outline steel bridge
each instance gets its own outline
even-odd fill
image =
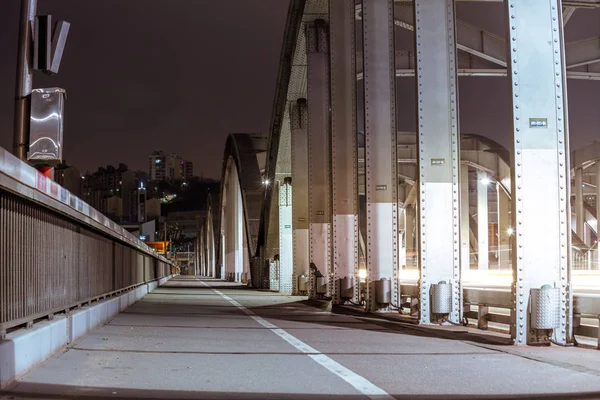
[[[231,133],[224,149],[220,201],[210,202],[195,245],[198,276],[180,276],[169,262],[96,211],[7,152],[0,151],[0,299],[0,382],[9,397],[83,397],[292,399],[351,398],[599,398],[600,272],[598,220],[600,213],[600,141],[571,150],[568,111],[568,85],[573,79],[600,80],[600,37],[566,43],[564,33],[579,14],[588,13],[600,17],[598,0],[507,0],[501,5],[507,29],[504,37],[457,19],[454,0],[290,0],[269,133]],[[459,78],[499,77],[509,86],[511,130],[508,148],[486,137],[487,132],[464,132],[459,121]],[[415,82],[415,130],[403,131],[398,107],[401,83],[408,78]]]

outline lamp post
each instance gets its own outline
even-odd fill
[[[29,126],[30,110],[30,103],[33,84],[33,59],[32,55],[33,31],[37,7],[37,0],[22,0],[21,7],[18,48],[16,89],[15,94],[14,128],[13,137],[13,154],[21,160],[25,160],[27,148],[26,143],[27,134]]]

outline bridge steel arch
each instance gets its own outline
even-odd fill
[[[265,188],[250,135],[246,134],[232,134],[227,139],[223,159],[223,163],[219,211],[220,213],[217,246],[218,263],[220,271],[217,277],[238,282],[249,283],[255,287],[261,280],[259,267],[251,267],[252,259],[256,256],[260,219],[265,196]]]

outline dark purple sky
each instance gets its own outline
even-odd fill
[[[121,161],[133,168],[147,170],[148,156],[155,148],[178,153],[194,162],[196,174],[204,173],[206,177],[220,177],[222,155],[227,134],[231,132],[262,132],[268,130],[287,7],[287,0],[39,0],[39,14],[52,14],[54,19],[63,19],[71,22],[71,29],[59,76],[47,77],[42,74],[35,74],[34,87],[60,86],[67,90],[64,158],[83,170]],[[0,48],[3,54],[0,66],[0,146],[12,149],[13,100],[19,0],[9,0],[0,4]]]
[[[226,136],[231,132],[267,132],[269,123],[288,0],[40,0],[39,11],[71,22],[72,26],[60,74],[52,77],[36,74],[34,87],[60,86],[67,90],[65,133],[65,159],[83,170],[125,161],[132,168],[147,170],[148,153],[155,149],[178,153],[195,163],[195,173],[216,178],[220,177],[222,152]],[[486,135],[508,146],[509,128],[508,87],[505,78],[460,78],[461,131]],[[3,55],[0,64],[0,145],[9,150],[12,146],[13,103],[17,29],[19,0],[10,0],[0,5],[0,47]],[[600,137],[600,82],[569,80],[571,147],[578,148]],[[463,3],[458,5],[458,18],[503,36],[503,3]],[[592,36],[600,36],[600,10],[579,10],[567,25],[567,42]],[[399,79],[400,130],[414,130],[414,80]],[[399,51],[412,48],[411,34],[403,31],[397,44]]]

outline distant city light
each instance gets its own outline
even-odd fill
[[[161,160],[160,159],[156,159],[155,162],[155,164],[160,164]]]
[[[359,278],[362,279],[366,279],[367,275],[367,270],[365,269],[359,269]]]
[[[265,186],[269,186],[270,183],[268,179],[266,180],[264,180],[263,183]]]
[[[514,229],[512,228],[508,228],[506,232],[509,236],[512,236],[514,233]]]

